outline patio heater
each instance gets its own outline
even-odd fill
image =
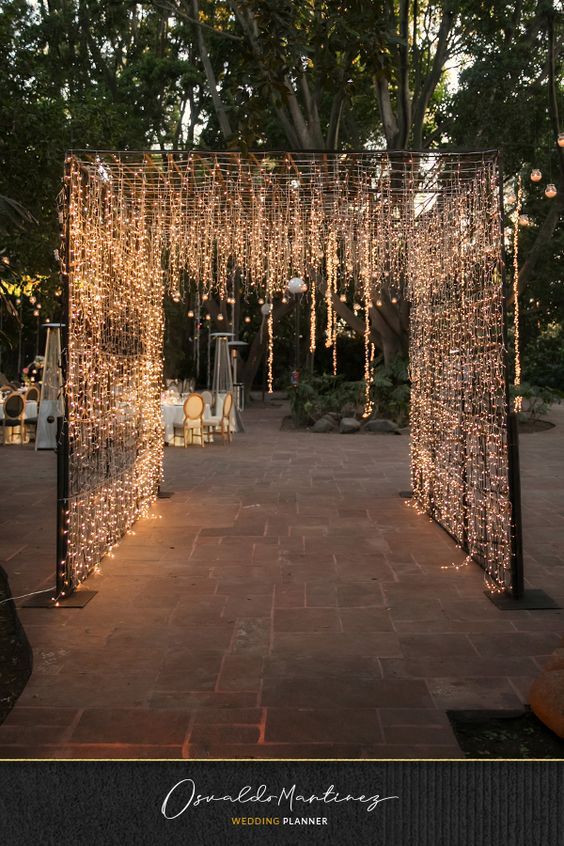
[[[222,408],[225,395],[230,391],[234,396],[233,375],[231,365],[229,347],[229,342],[233,337],[233,333],[220,332],[222,333],[211,333],[209,337],[215,339],[214,363],[213,370],[212,393],[214,397],[216,414],[219,406],[218,399]],[[239,432],[244,431],[244,427],[239,412],[236,402],[233,402],[232,413],[233,417],[232,422],[234,430]]]
[[[37,423],[35,449],[55,449],[57,445],[57,418],[62,418],[64,411],[64,405],[62,392],[63,388],[61,365],[61,330],[62,324],[48,323],[42,325],[47,331],[43,377]]]

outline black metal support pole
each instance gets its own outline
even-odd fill
[[[498,168],[500,219],[501,257],[500,267],[502,283],[503,323],[503,344],[505,364],[505,397],[507,412],[507,436],[509,497],[511,505],[511,582],[510,591],[512,599],[520,599],[524,592],[524,568],[522,534],[522,524],[520,478],[517,416],[512,410],[509,389],[508,364],[508,315],[507,302],[509,293],[505,269],[504,252],[504,210],[502,158],[500,153]]]
[[[300,304],[301,294],[295,294],[295,370],[299,372],[300,362]]]

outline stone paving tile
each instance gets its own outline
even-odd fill
[[[356,709],[352,710],[327,708],[317,709],[279,708],[269,708],[267,712],[265,735],[265,742],[316,743],[331,743],[337,736],[342,743],[381,743],[383,738],[382,731],[377,709]]]
[[[82,714],[70,738],[70,743],[118,743],[159,746],[174,745],[182,745],[188,731],[190,714],[186,711],[161,713],[144,709],[134,709],[108,708],[106,709],[86,709]]]
[[[564,612],[501,612],[483,595],[483,573],[476,565],[455,569],[465,559],[446,534],[397,497],[409,485],[408,438],[319,436],[278,430],[284,408],[259,408],[246,412],[247,430],[227,450],[165,450],[166,489],[174,492],[172,499],[156,501],[149,518],[140,520],[88,584],[99,593],[84,610],[20,609],[36,657],[33,677],[0,732],[0,757],[182,758],[457,758],[460,754],[445,713],[448,708],[517,708],[526,700],[531,680],[564,631]],[[3,451],[2,458],[9,470],[0,520],[0,562],[7,571],[15,594],[50,586],[53,579],[55,455],[25,449]],[[564,601],[564,409],[554,430],[521,438],[527,582]]]

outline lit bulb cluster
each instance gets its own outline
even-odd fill
[[[493,205],[498,170],[490,157],[468,155],[359,153],[285,155],[196,152],[188,154],[160,154],[70,157],[67,163],[70,198],[63,215],[68,224],[69,319],[67,401],[69,428],[70,497],[67,518],[68,555],[59,565],[69,589],[84,579],[153,501],[162,472],[162,432],[160,406],[163,345],[163,298],[166,292],[179,302],[187,290],[195,291],[195,302],[184,304],[199,317],[202,305],[214,294],[226,303],[235,270],[240,276],[242,297],[253,291],[260,302],[271,305],[266,317],[268,391],[272,391],[274,344],[273,301],[285,296],[289,278],[305,278],[312,303],[309,345],[313,353],[316,342],[316,284],[324,299],[327,316],[326,339],[336,373],[337,306],[346,300],[364,313],[366,413],[372,408],[369,386],[374,354],[369,310],[384,290],[392,304],[407,293],[412,305],[411,362],[413,385],[412,416],[412,463],[416,504],[461,539],[470,554],[483,560],[496,582],[504,584],[511,513],[507,484],[507,445],[500,267],[499,217]]]

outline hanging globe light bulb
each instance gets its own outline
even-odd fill
[[[272,303],[264,303],[261,307],[261,312],[263,316],[267,316],[271,313],[273,308]]]
[[[202,301],[207,301],[209,299],[209,295],[205,293],[202,296]]]
[[[258,301],[259,305],[263,305],[265,301],[264,302],[264,298],[259,298]]]
[[[530,225],[530,219],[528,215],[529,214],[524,213],[520,215],[519,214],[518,222],[520,226],[524,226],[525,227]]]
[[[187,313],[187,315],[189,318],[193,318],[194,316],[194,311],[190,309]]]
[[[377,299],[376,304],[377,307],[381,308],[383,304],[382,300],[381,299]]]
[[[545,192],[544,192],[546,197],[550,199],[554,198],[557,194],[558,193],[555,184],[551,183],[549,183],[546,187]]]
[[[396,304],[398,303],[398,299],[397,296],[392,296],[391,298],[391,302],[392,304]]]
[[[250,324],[251,322],[251,318],[250,316],[246,316],[244,317],[244,321],[246,324]]]
[[[564,131],[563,133],[562,131],[558,133],[558,137],[557,142],[559,147],[563,148],[564,146]]]
[[[507,203],[512,206],[515,205],[515,204],[517,200],[516,196],[512,191],[507,197]]]
[[[217,320],[219,321],[223,321],[224,319],[224,317],[222,313],[219,313],[217,316]]]
[[[305,293],[307,290],[307,285],[302,278],[298,277],[293,277],[288,283],[287,287],[290,292],[295,295]]]
[[[288,302],[288,300],[286,296],[284,295],[282,298],[281,302],[284,304]]]
[[[539,168],[534,168],[531,172],[530,177],[533,182],[538,183],[542,178],[542,173]]]
[[[208,314],[206,314],[205,318],[208,323],[211,319],[211,316]]]
[[[340,301],[342,302],[346,302],[346,296],[345,294],[341,294],[339,297]]]

